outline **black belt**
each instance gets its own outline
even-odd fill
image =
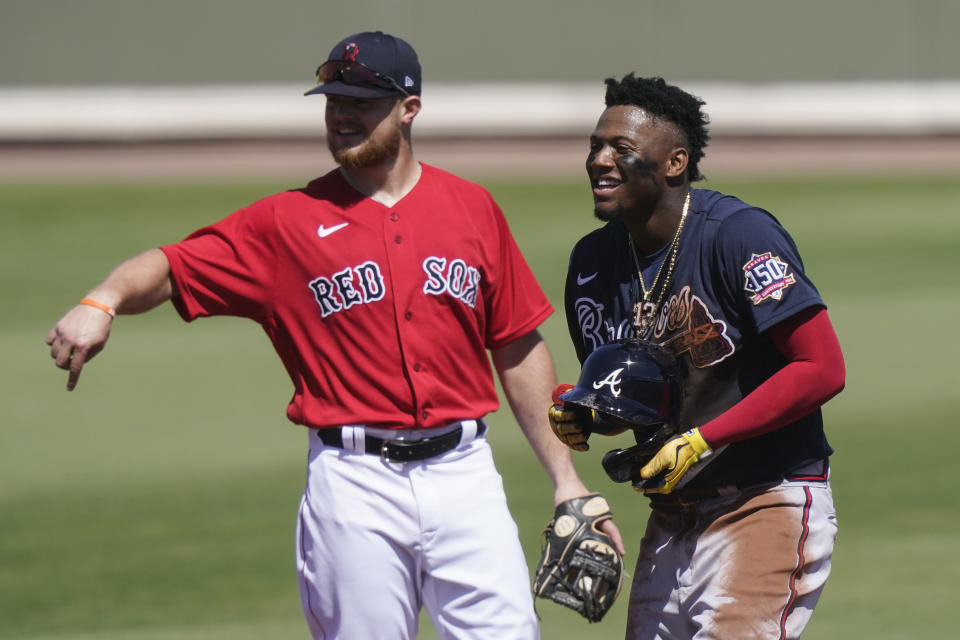
[[[702,502],[724,497],[728,497],[742,493],[749,493],[756,490],[764,490],[777,485],[781,482],[782,478],[771,480],[721,484],[702,487],[687,487],[675,490],[668,494],[649,494],[652,505],[688,507]]]
[[[460,444],[463,428],[459,426],[454,429],[438,436],[426,437],[415,440],[408,440],[400,438],[392,439],[387,439],[365,434],[364,451],[368,454],[377,455],[386,461],[408,462],[422,460],[442,454],[454,449]],[[317,435],[324,444],[340,448],[344,448],[341,428],[327,428],[317,430]],[[486,425],[482,420],[477,420],[477,426],[476,437],[481,436],[486,430]]]
[[[815,473],[788,473],[756,478],[752,480],[730,483],[723,483],[706,486],[683,487],[668,494],[648,494],[654,505],[673,506],[690,506],[705,501],[738,494],[767,489],[780,483],[784,480],[804,480],[812,482],[826,482],[828,477],[828,459],[809,463],[810,465],[821,464],[822,468]],[[806,471],[808,467],[800,467]]]

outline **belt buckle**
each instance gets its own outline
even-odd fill
[[[406,462],[430,458],[455,448],[458,444],[462,433],[461,428],[436,436],[428,436],[417,439],[396,438],[383,440],[380,447],[380,458],[386,462]],[[397,457],[391,457],[389,452],[392,448],[395,455],[401,454]],[[420,453],[414,454],[419,449]]]
[[[388,451],[391,445],[396,445],[400,443],[400,440],[396,439],[384,439],[381,444],[380,449],[380,457],[383,462],[391,462],[398,461],[390,456]]]
[[[448,434],[444,434],[440,436],[434,436],[408,440],[403,438],[384,440],[381,445],[380,452],[381,459],[386,462],[407,462],[426,459],[453,448],[453,446],[436,448],[437,441],[442,441]],[[394,457],[390,456],[389,450],[393,449]],[[428,449],[427,453],[422,453],[423,449]]]
[[[402,438],[384,439],[380,447],[380,457],[383,462],[409,462],[412,458],[405,456],[391,457],[389,452],[392,448],[395,456],[400,453],[409,451],[418,445],[424,443],[430,439],[426,438],[419,440],[409,440]]]

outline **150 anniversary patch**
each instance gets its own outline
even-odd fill
[[[788,273],[788,265],[778,257],[767,252],[762,254],[753,254],[751,260],[742,267],[745,274],[745,290],[750,293],[752,302],[756,305],[768,298],[780,299],[785,289],[796,282],[794,276]]]

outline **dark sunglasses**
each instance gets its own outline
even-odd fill
[[[336,81],[340,81],[346,84],[373,87],[394,90],[399,92],[405,96],[410,96],[409,92],[404,89],[392,78],[368,68],[357,62],[336,60],[323,63],[317,70],[316,79],[318,84],[324,84]]]

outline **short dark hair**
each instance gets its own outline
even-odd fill
[[[708,128],[709,118],[701,109],[705,102],[675,86],[670,85],[661,77],[638,78],[631,72],[620,80],[609,78],[605,79],[606,87],[605,102],[607,107],[619,105],[632,105],[642,109],[655,118],[661,118],[674,124],[683,132],[689,152],[688,175],[691,182],[703,179],[698,167],[699,161],[704,157],[709,138]]]

